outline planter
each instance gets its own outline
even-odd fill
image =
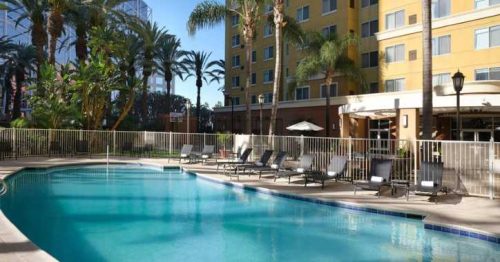
[[[229,150],[220,149],[219,152],[221,158],[228,158],[230,155],[231,151]]]

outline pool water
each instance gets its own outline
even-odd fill
[[[445,260],[450,261],[500,261],[500,245],[484,241],[424,229],[422,221],[351,210],[273,196],[223,185],[195,177],[175,169],[160,169],[128,165],[111,165],[108,170],[105,166],[79,166],[41,170],[25,170],[8,180],[10,188],[8,194],[0,199],[0,208],[21,231],[36,244],[61,261],[300,261],[401,261],[405,260],[418,261]]]

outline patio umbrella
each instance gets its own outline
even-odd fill
[[[319,131],[323,130],[323,128],[311,123],[306,121],[303,121],[296,124],[290,126],[286,128],[287,130],[294,131],[301,131],[306,132],[315,131]]]

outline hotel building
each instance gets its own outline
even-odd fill
[[[369,85],[364,88],[340,75],[335,78],[335,84],[331,86],[331,126],[325,127],[325,86],[322,80],[312,77],[308,84],[289,91],[288,84],[293,79],[296,67],[301,57],[301,51],[285,41],[283,53],[283,75],[277,122],[277,134],[288,134],[286,127],[303,120],[331,129],[330,135],[339,137],[419,139],[422,101],[422,0],[391,1],[387,0],[287,0],[286,5],[286,14],[295,17],[304,30],[318,30],[325,34],[332,32],[342,35],[353,32],[360,37],[360,46],[350,48],[348,54],[362,70]],[[463,136],[465,140],[488,141],[492,138],[500,142],[500,0],[432,0],[434,113],[434,137],[438,139],[456,139],[456,95],[450,77],[459,69],[467,77],[461,96],[463,122]],[[226,106],[216,110],[216,128],[231,130],[231,113],[235,118],[233,132],[242,132],[244,128],[244,95],[243,88],[245,83],[243,42],[237,27],[237,17],[228,17],[226,21],[226,89],[230,91],[234,105],[234,114],[231,110],[231,101],[226,101]],[[259,134],[259,107],[257,100],[258,94],[264,94],[265,98],[263,123],[265,135],[269,124],[274,63],[274,31],[265,23],[266,17],[273,9],[265,5],[262,10],[262,19],[258,27],[253,56],[254,66],[251,91],[252,103],[252,132]],[[315,135],[325,135],[323,130]]]

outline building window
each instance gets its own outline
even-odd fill
[[[334,83],[330,85],[330,97],[334,97],[338,96],[338,87],[337,83]],[[326,98],[327,96],[327,86],[326,84],[322,84],[320,87],[320,97],[322,98]]]
[[[476,81],[493,80],[500,80],[500,67],[495,67],[491,68],[479,69],[475,70],[475,79]]]
[[[252,63],[256,63],[257,61],[257,53],[254,49],[252,52]]]
[[[322,33],[325,38],[327,38],[332,35],[336,34],[336,25],[332,25],[330,26],[325,27],[322,29]]]
[[[386,47],[385,52],[386,52],[385,56],[386,62],[387,63],[402,61],[404,60],[405,56],[405,45],[403,44],[399,44],[401,45],[389,46],[391,47]]]
[[[378,0],[361,0],[361,6],[362,8],[367,7],[369,6],[378,4]]]
[[[241,65],[240,62],[240,56],[238,55],[234,55],[236,56],[232,56],[232,67],[235,68],[239,67]]]
[[[337,8],[337,0],[322,0],[322,14],[327,14],[332,12],[336,10]]]
[[[304,6],[298,9],[297,8],[296,20],[299,22],[303,22],[309,19],[309,6]]]
[[[256,95],[252,95],[251,98],[251,104],[257,104],[257,96]]]
[[[432,81],[432,85],[435,86],[442,86],[448,84],[450,81],[451,83],[451,74],[449,73],[440,73],[442,74],[437,74],[433,75]]]
[[[309,87],[297,87],[295,91],[295,100],[308,100],[309,98]]]
[[[385,29],[390,30],[388,29],[393,29],[398,28],[404,26],[404,22],[405,18],[404,19],[405,14],[404,10],[401,10],[396,12],[386,14],[385,19],[386,17],[386,24]]]
[[[432,41],[432,55],[439,55],[448,54],[450,53],[451,45],[451,36],[449,35],[445,36],[442,36],[433,38]]]
[[[240,44],[240,35],[236,35],[232,36],[232,47],[235,48],[233,47],[238,47]]]
[[[232,100],[232,104],[235,105],[239,105],[240,103],[240,98],[238,97],[233,97]]]
[[[378,65],[378,51],[374,51],[372,52],[364,53],[361,55],[362,59],[362,63],[361,67],[364,68],[377,67]]]
[[[251,78],[251,85],[256,85],[257,81],[257,75],[256,73],[252,73]]]
[[[274,71],[270,69],[271,70],[265,70],[264,73],[264,83],[272,83],[274,80]]]
[[[373,20],[363,23],[362,22],[361,29],[361,36],[363,37],[367,37],[374,36],[378,31],[378,20]]]
[[[270,92],[266,93],[264,93],[264,103],[272,103],[273,99],[273,94]]]
[[[273,32],[273,29],[271,25],[266,23],[264,26],[264,36],[265,38],[268,37],[272,36]]]
[[[478,9],[485,8],[490,6],[495,5],[500,3],[500,0],[475,0],[475,8]]]
[[[231,23],[232,27],[234,27],[238,26],[239,22],[239,15],[233,15],[231,18]]]
[[[475,48],[477,49],[481,49],[499,46],[500,44],[500,25],[496,26],[495,26],[487,28],[479,29],[475,31]]]
[[[373,82],[369,84],[369,92],[372,93],[377,93],[379,92],[378,87],[378,82]]]
[[[434,19],[449,16],[450,14],[451,5],[451,1],[449,0],[432,0],[431,6],[432,18]]]
[[[264,60],[269,60],[273,58],[274,52],[274,47],[272,46],[270,46],[264,49]]]
[[[233,76],[232,79],[232,87],[234,88],[238,88],[240,85],[240,77],[238,76]]]
[[[405,79],[403,78],[399,79],[385,80],[385,92],[394,92],[403,91],[404,89]]]

